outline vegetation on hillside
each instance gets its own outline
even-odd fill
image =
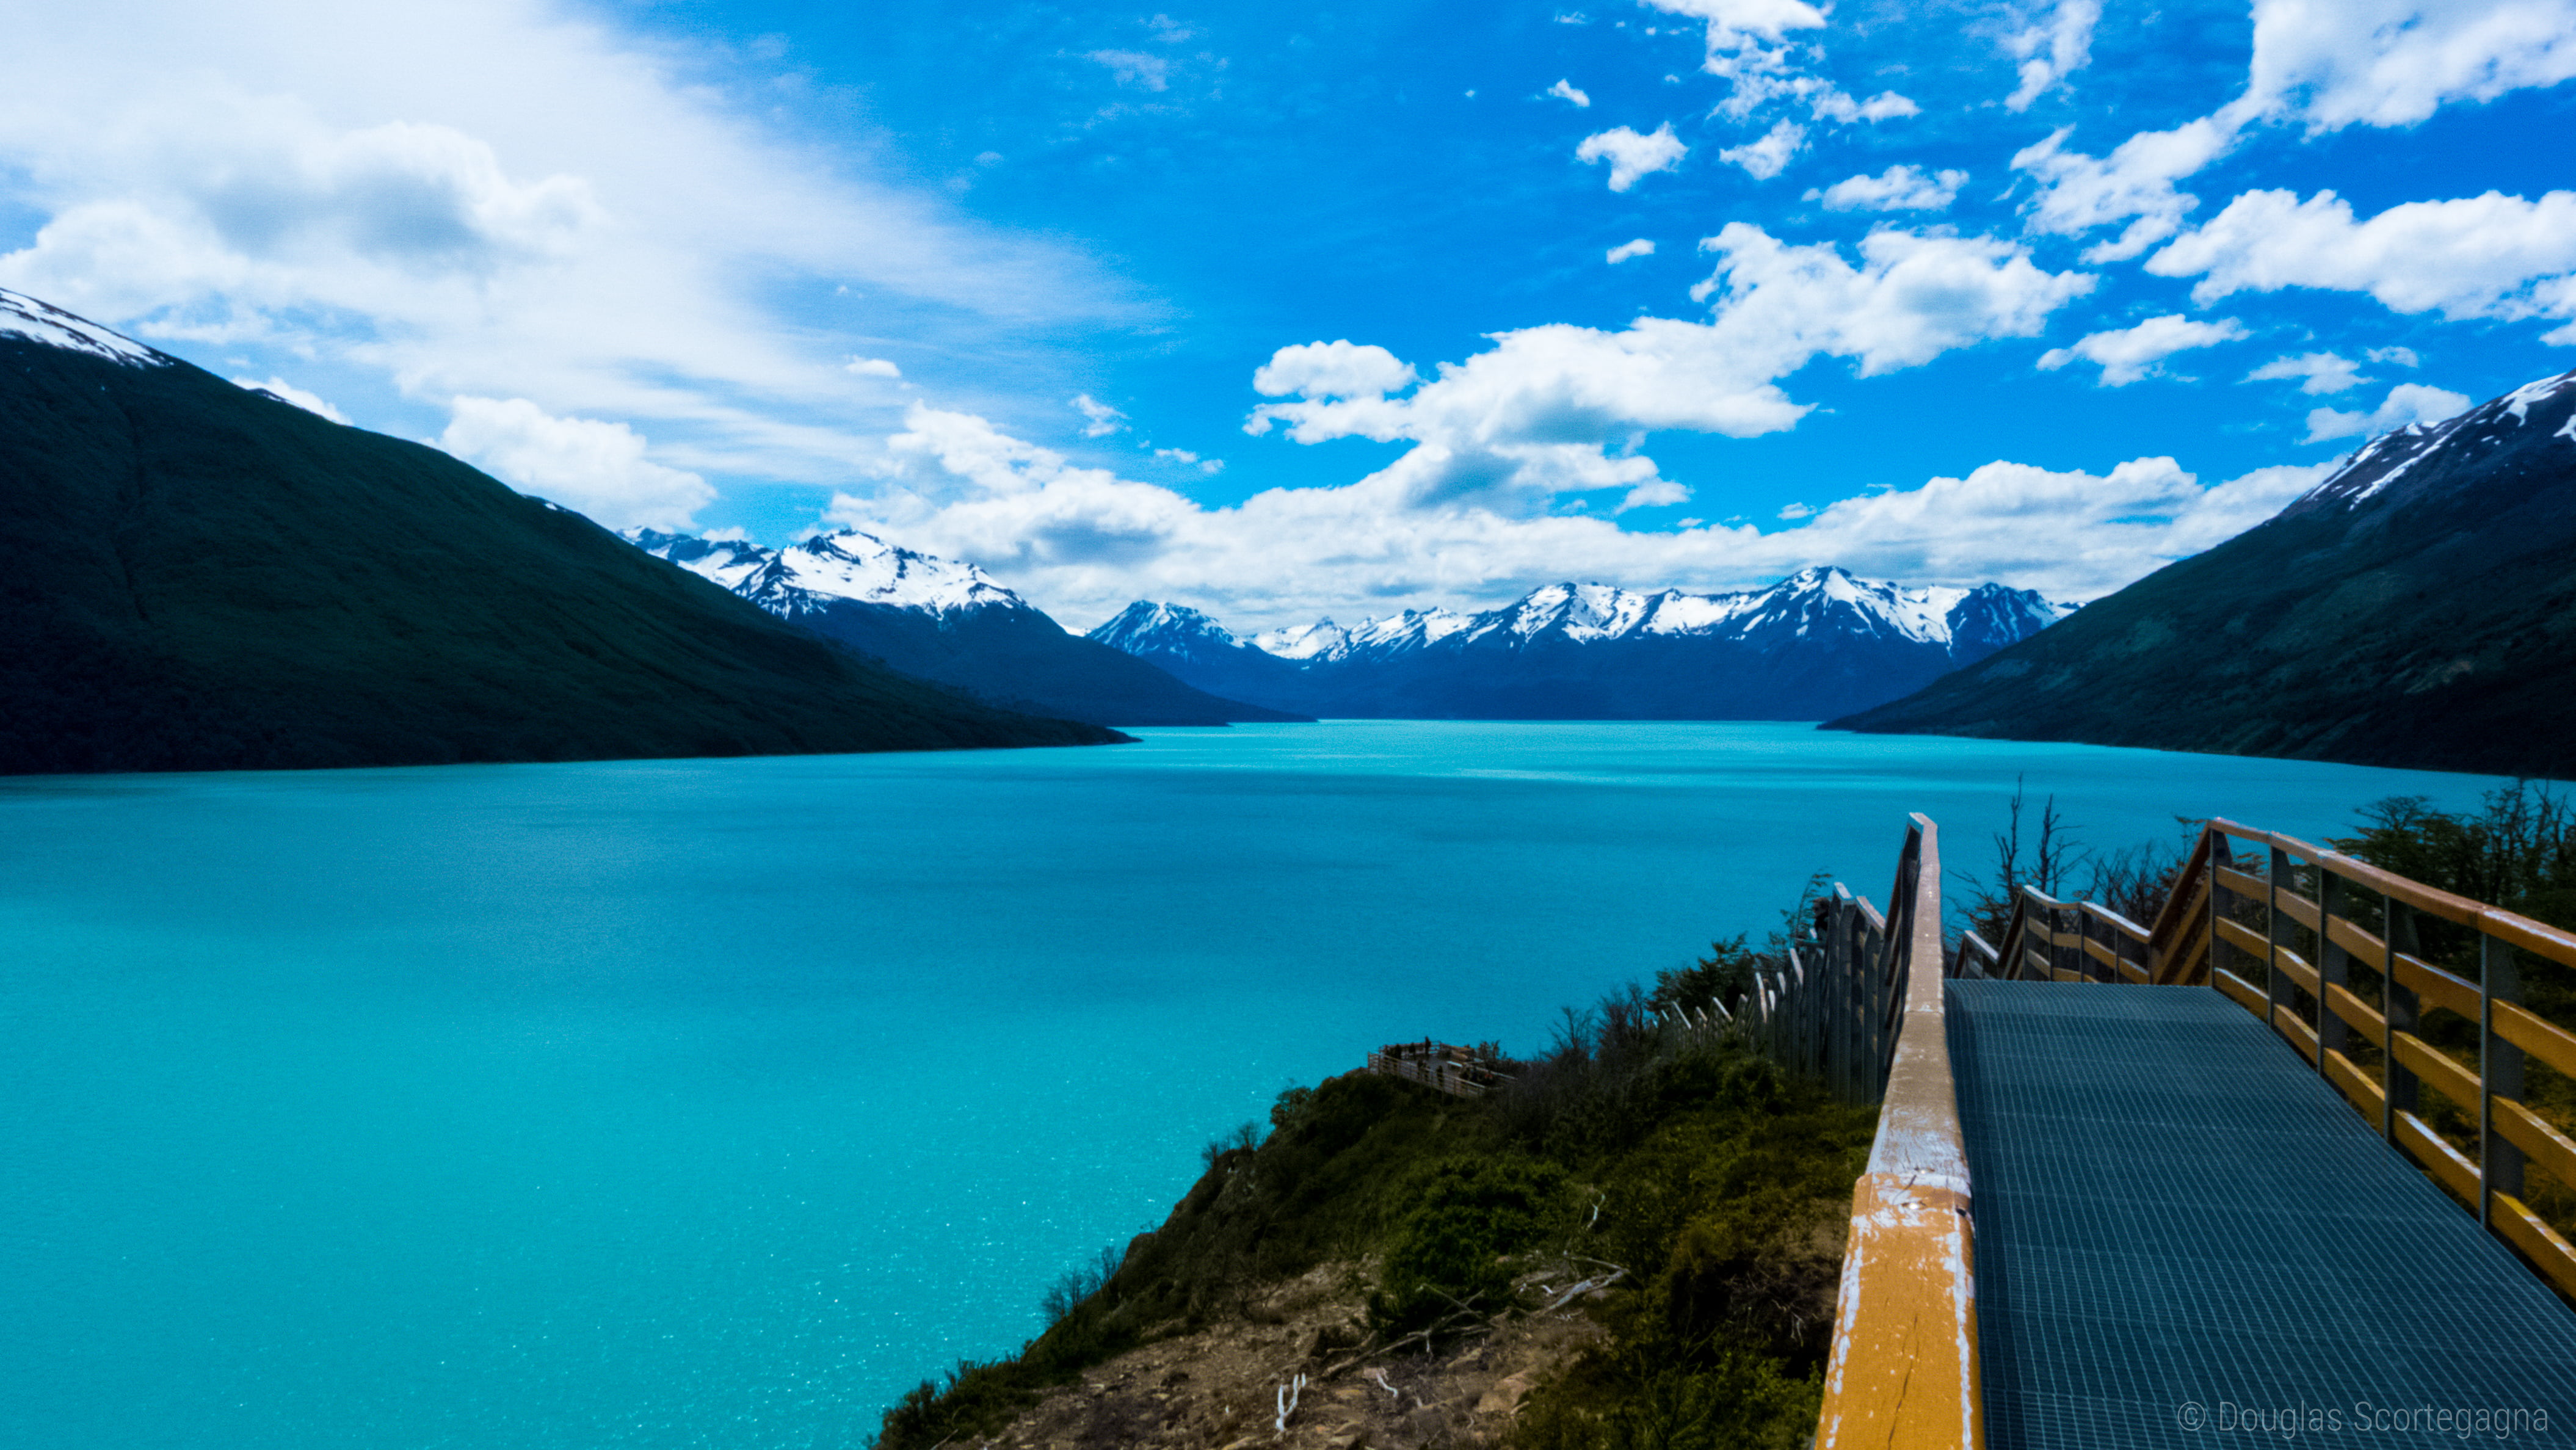
[[[1066,1278],[1047,1297],[1050,1326],[1011,1360],[960,1364],[943,1385],[923,1384],[885,1415],[881,1450],[921,1450],[996,1430],[1041,1390],[1136,1345],[1250,1311],[1260,1289],[1330,1260],[1363,1260],[1377,1268],[1365,1334],[1318,1353],[1349,1360],[1444,1351],[1481,1333],[1499,1315],[1545,1307],[1531,1270],[1561,1268],[1550,1280],[1606,1283],[1608,1342],[1532,1394],[1513,1431],[1532,1450],[1801,1445],[1813,1430],[1851,1185],[1865,1160],[1875,1112],[1838,1104],[1738,1044],[1653,1021],[1655,994],[1638,987],[1571,1015],[1547,1052],[1505,1066],[1513,1081],[1486,1099],[1464,1100],[1359,1072],[1281,1094],[1266,1139],[1213,1144],[1207,1171],[1162,1228]],[[1673,973],[1657,986],[1667,995],[1751,972],[1740,942],[1716,946],[1689,983]]]

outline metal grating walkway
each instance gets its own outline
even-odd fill
[[[2576,1444],[2576,1314],[2373,1131],[2335,1091],[2247,1011],[2209,989],[1961,980],[1947,984],[1947,1025],[1973,1188],[1975,1279],[1988,1440],[1993,1450],[2051,1450],[2296,1441],[2376,1447],[2510,1440]]]

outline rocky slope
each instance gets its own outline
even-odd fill
[[[2576,371],[2537,381],[2438,424],[2417,424],[2372,441],[2323,482],[2262,525],[2092,604],[2071,620],[1898,701],[1832,723],[1836,729],[2054,740],[2576,779],[2576,601]]]
[[[1909,588],[1821,568],[1805,570],[1767,589],[1729,594],[1639,593],[1596,584],[1549,585],[1504,608],[1476,614],[1409,610],[1345,630],[1331,621],[1239,639],[1202,613],[1142,600],[1090,633],[1092,638],[1152,661],[1201,688],[1316,715],[1434,718],[1818,719],[1893,698],[2054,623],[2071,609],[2003,586]]]
[[[339,424],[227,381],[28,297],[0,291],[0,706],[0,773],[262,768],[905,749],[1102,742],[1114,731],[1000,711],[873,665],[631,548],[584,518],[519,494],[440,451]]]
[[[1191,686],[1145,660],[1071,633],[974,565],[907,550],[854,528],[820,535],[782,549],[638,529],[625,536],[643,550],[707,578],[793,624],[882,660],[896,670],[970,691],[987,700],[1037,712],[1108,725],[1205,725],[1305,717],[1217,696]]]

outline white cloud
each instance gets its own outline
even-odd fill
[[[1653,255],[1656,250],[1656,244],[1652,239],[1638,238],[1609,249],[1606,255],[1607,262],[1612,265],[1637,257]]]
[[[1380,349],[1361,377],[1346,380],[1330,343],[1282,350],[1255,380],[1270,397],[1301,390],[1304,399],[1257,407],[1246,430],[1259,435],[1282,423],[1301,444],[1353,436],[1418,445],[1371,479],[1407,508],[1473,496],[1512,510],[1539,507],[1557,494],[1640,487],[1657,473],[1651,457],[1607,450],[1636,433],[1675,429],[1745,437],[1787,429],[1807,411],[1775,383],[1822,354],[1853,358],[1864,377],[1907,367],[1989,338],[2036,335],[2053,310],[2093,287],[2089,275],[2046,273],[2019,246],[1995,240],[1879,229],[1861,242],[1857,267],[1830,243],[1790,246],[1749,224],[1733,223],[1700,245],[1719,260],[1694,297],[1715,300],[1707,324],[1644,316],[1618,332],[1558,324],[1494,334],[1492,349],[1451,365],[1405,399],[1383,394],[1412,371]]]
[[[2312,133],[2363,124],[2379,127],[2412,125],[2451,101],[2488,101],[2515,89],[2549,86],[2576,76],[2576,4],[2568,0],[2490,0],[2472,5],[2435,0],[2262,0],[2255,8],[2254,54],[2247,93],[2267,110],[2304,123]]]
[[[1542,94],[1567,100],[1579,108],[1588,108],[1591,103],[1589,96],[1583,91],[1572,86],[1568,80],[1561,78]]]
[[[2162,372],[2159,363],[2178,352],[2221,344],[2249,336],[2247,330],[2232,318],[2211,324],[2173,314],[2150,318],[2130,328],[2092,333],[2067,348],[2051,349],[2038,360],[2038,367],[2052,371],[2080,358],[2101,366],[2100,386],[2119,387]]]
[[[1687,524],[1670,531],[1626,531],[1605,517],[1509,513],[1463,499],[1428,508],[1395,508],[1385,476],[1338,488],[1271,489],[1231,507],[1203,508],[1175,492],[1070,465],[1059,455],[1009,437],[978,417],[915,407],[874,489],[837,495],[828,518],[878,530],[907,545],[978,562],[1077,629],[1141,596],[1203,607],[1240,630],[1303,623],[1361,600],[1476,607],[1500,603],[1538,584],[1571,576],[1648,587],[1721,589],[1758,586],[1804,565],[1827,563],[1914,583],[1974,584],[1991,579],[2065,598],[2092,598],[2259,522],[2320,479],[2329,466],[2267,469],[2209,488],[2167,458],[2134,459],[2099,475],[1996,461],[1967,475],[1782,513],[1790,528]],[[1673,480],[1647,479],[1630,486],[1620,509],[1678,504],[1688,491]]]
[[[2368,413],[2319,408],[2308,414],[2306,442],[2311,443],[2347,436],[2373,437],[2417,422],[2438,422],[2454,416],[2470,407],[2471,400],[2464,394],[2417,384],[2396,384],[2378,408]]]
[[[575,510],[612,529],[642,526],[675,530],[690,529],[692,513],[713,499],[715,491],[696,474],[656,464],[645,457],[647,441],[624,423],[551,415],[527,399],[454,398],[452,421],[436,443],[447,452],[478,465],[517,489]]]
[[[2252,60],[2244,93],[2212,114],[2165,131],[2137,133],[2103,159],[2064,150],[2065,129],[2015,155],[2012,164],[2041,182],[2029,214],[2034,230],[2069,235],[2126,222],[2123,234],[2085,254],[2093,262],[2128,258],[2173,235],[2197,201],[2174,185],[2235,148],[2248,127],[2262,121],[2303,125],[2311,136],[2359,124],[2383,127],[2415,124],[2448,102],[2490,100],[2515,89],[2552,85],[2576,75],[2576,0],[2487,0],[2479,5],[2441,0],[2255,0]]]
[[[429,409],[456,395],[530,399],[554,415],[630,419],[690,465],[789,480],[844,476],[852,455],[878,446],[889,401],[875,380],[843,371],[859,332],[901,331],[949,356],[1027,358],[1030,327],[1135,313],[1118,285],[1072,251],[1018,241],[963,217],[950,202],[768,129],[774,95],[730,89],[726,60],[682,42],[638,40],[598,16],[520,0],[400,0],[353,10],[319,0],[251,0],[215,8],[100,0],[12,13],[10,82],[0,89],[0,199],[39,222],[32,243],[0,260],[8,284],[151,339],[311,361],[298,375],[392,387]],[[838,327],[779,300],[849,287]]]
[[[2317,352],[2278,358],[2255,369],[2246,375],[2245,381],[2298,379],[2301,383],[2301,392],[2312,395],[2340,392],[2369,381],[2359,375],[2359,364],[2331,352]]]
[[[1722,150],[1718,153],[1720,161],[1739,166],[1757,180],[1769,179],[1783,170],[1804,144],[1806,133],[1803,127],[1785,119],[1776,123],[1764,136],[1746,144]]]
[[[1083,437],[1107,437],[1126,428],[1126,415],[1114,408],[1099,402],[1087,394],[1081,394],[1070,400],[1072,405],[1084,415],[1086,422],[1082,430]]]
[[[1789,90],[1797,77],[1792,32],[1820,29],[1827,23],[1822,10],[1801,0],[1646,0],[1654,9],[1704,20],[1706,28],[1705,72],[1730,82],[1730,95],[1720,108],[1722,113],[1740,120],[1767,99]]]
[[[2401,346],[2370,349],[2366,354],[2367,360],[2377,363],[2387,363],[2408,368],[2420,367],[2420,359],[2413,349]]]
[[[902,374],[897,364],[887,359],[852,356],[844,364],[844,370],[855,375],[899,379]]]
[[[2232,147],[2241,123],[2237,115],[2224,112],[2164,131],[2136,133],[2104,159],[2064,150],[2063,144],[2073,128],[2062,128],[2011,157],[2012,168],[2033,174],[2041,184],[2029,208],[2029,224],[2035,232],[2072,236],[2127,221],[2123,234],[2088,251],[2084,259],[2096,263],[2133,257],[2177,231],[2184,215],[2198,205],[2196,198],[2178,191],[2174,183],[2200,170]]]
[[[1223,460],[1203,458],[1199,455],[1186,449],[1171,448],[1153,450],[1155,457],[1168,461],[1194,467],[1202,473],[1211,476],[1221,472],[1224,466]]]
[[[1167,90],[1169,81],[1170,62],[1167,58],[1139,52],[1120,50],[1097,50],[1087,53],[1087,58],[1109,69],[1116,83],[1156,92]]]
[[[314,393],[272,376],[264,384],[244,378],[231,379],[237,386],[267,393],[336,423],[347,425],[351,421],[341,411]]]
[[[1668,122],[1652,133],[1642,135],[1624,126],[1587,137],[1577,147],[1576,158],[1586,164],[1605,159],[1610,160],[1609,190],[1624,193],[1642,176],[1675,167],[1689,149],[1674,134]]]
[[[1892,91],[1884,91],[1864,101],[1858,101],[1836,88],[1827,85],[1813,98],[1810,111],[1818,119],[1848,124],[1857,121],[1875,122],[1918,115],[1921,107],[1909,98]]]
[[[1309,399],[1374,397],[1410,386],[1416,379],[1415,370],[1382,346],[1353,344],[1348,339],[1282,347],[1252,377],[1256,392],[1272,397],[1295,395]]]
[[[2009,110],[2021,113],[2049,89],[2063,84],[2068,76],[2089,63],[2089,43],[2100,16],[2100,0],[2055,0],[2036,13],[2018,17],[2022,22],[2004,38],[2005,49],[2017,62],[2018,85],[2004,103]]]
[[[1827,208],[1835,210],[1943,210],[1952,204],[1960,187],[1970,178],[1967,172],[1948,168],[1928,176],[1913,165],[1893,165],[1877,176],[1855,175],[1821,191],[1809,190],[1806,199],[1820,199]]]
[[[2348,203],[2329,190],[2302,201],[2289,190],[2242,193],[2207,224],[2167,245],[2146,263],[2147,271],[2166,276],[2200,276],[2192,295],[2203,303],[2239,292],[2299,287],[2363,292],[2401,314],[2437,311],[2449,318],[2576,317],[2576,192],[2552,191],[2536,201],[2490,192],[2469,199],[2403,203],[2359,222]],[[2550,341],[2576,341],[2576,327],[2550,334]]]

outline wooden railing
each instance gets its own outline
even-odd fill
[[[2400,1150],[2521,1254],[2562,1293],[2576,1298],[2576,1248],[2526,1203],[2526,1172],[2535,1167],[2567,1189],[2576,1189],[2576,1143],[2524,1100],[2527,1059],[2576,1077],[2576,1037],[2520,1003],[2517,951],[2576,968],[2576,935],[2433,888],[2299,839],[2219,819],[2208,822],[2151,928],[2089,903],[2060,901],[2023,887],[2000,950],[1968,934],[1954,960],[1960,974],[2027,979],[2212,986],[2271,1026]],[[2421,940],[2427,917],[2475,934],[2476,981],[2425,960]],[[2428,1121],[2428,1090],[2475,1124],[2465,1152]],[[2462,1036],[2470,1040],[2466,1063],[2433,1039]],[[2453,1013],[2467,1031],[2429,1029],[2434,1012]]]
[[[1819,908],[1817,937],[1789,962],[1778,999],[1760,993],[1773,1028],[1796,1027],[1785,1046],[1853,1096],[1883,1100],[1870,1158],[1855,1190],[1817,1440],[1819,1450],[1887,1446],[1976,1449],[1985,1443],[1974,1300],[1969,1175],[1951,1071],[1945,1023],[1937,827],[1917,814],[1910,821],[1886,918],[1840,888]]]
[[[1453,1096],[1480,1098],[1510,1077],[1497,1069],[1495,1063],[1475,1050],[1425,1039],[1419,1042],[1388,1045],[1368,1055],[1367,1070],[1420,1083]]]

